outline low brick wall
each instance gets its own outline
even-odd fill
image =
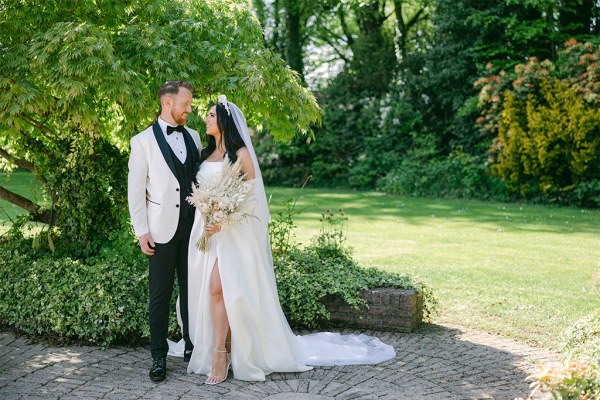
[[[384,288],[363,291],[358,295],[367,300],[368,308],[363,306],[358,310],[349,305],[340,296],[328,296],[323,300],[331,315],[330,321],[322,321],[321,326],[328,326],[404,332],[410,332],[422,322],[422,295],[413,290]]]

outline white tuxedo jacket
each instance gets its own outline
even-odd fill
[[[129,161],[128,186],[128,201],[130,214],[134,232],[138,237],[149,232],[155,243],[167,243],[174,235],[178,225],[180,208],[180,190],[179,183],[175,175],[173,160],[168,148],[168,144],[157,122],[135,136],[130,141],[131,149]],[[191,150],[202,149],[198,132],[186,127],[187,131],[193,140],[195,147]],[[191,153],[186,157],[192,157]],[[148,193],[148,202],[146,197]]]

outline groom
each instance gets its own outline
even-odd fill
[[[194,208],[185,200],[191,193],[192,185],[199,159],[200,138],[198,132],[184,126],[191,111],[193,87],[187,81],[168,81],[159,88],[158,93],[161,107],[159,116],[154,124],[132,138],[129,164],[128,187],[128,201],[132,224],[142,251],[149,258],[149,287],[150,291],[149,318],[153,364],[149,373],[150,379],[156,383],[166,378],[166,358],[168,351],[167,340],[170,302],[176,272],[180,291],[180,307],[185,345],[184,359],[189,360],[193,347],[189,336],[187,296],[187,270],[188,244],[194,216]]]

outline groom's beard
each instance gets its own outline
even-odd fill
[[[178,124],[176,125],[185,125],[187,121],[187,115],[182,113],[177,115],[172,112],[174,111],[171,111],[171,115],[173,120]]]

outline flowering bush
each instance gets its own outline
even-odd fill
[[[599,62],[600,54],[600,45],[594,45],[591,43],[579,43],[574,38],[565,43],[565,49],[563,52],[563,63],[560,71],[570,71],[560,77],[566,82],[587,102],[591,104],[600,104],[600,90],[599,86],[600,66]]]
[[[475,87],[480,88],[478,106],[480,110],[480,115],[476,122],[482,134],[491,139],[498,136],[498,127],[501,117],[506,96],[509,92],[517,101],[525,101],[532,96],[537,99],[541,98],[541,83],[550,78],[557,78],[570,87],[577,95],[590,105],[600,105],[600,86],[598,82],[600,75],[600,67],[598,63],[600,56],[600,45],[595,45],[591,43],[579,43],[574,38],[565,43],[565,48],[560,52],[560,56],[556,64],[548,60],[541,61],[534,57],[530,58],[527,63],[516,65],[513,72],[504,71],[494,72],[494,66],[489,63],[485,66],[490,75],[480,77],[475,83]],[[496,140],[491,150],[494,155],[502,145]]]
[[[598,311],[578,321],[566,330],[564,341],[564,348],[566,353],[569,357],[574,358],[600,366],[600,311]]]
[[[570,361],[560,366],[550,366],[546,365],[540,368],[539,372],[530,377],[538,380],[532,384],[533,391],[531,395],[540,390],[545,390],[551,393],[554,399],[561,400],[585,400],[600,399],[600,368],[587,363],[574,361]]]
[[[540,390],[545,390],[551,393],[555,399],[566,400],[585,400],[600,399],[600,312],[596,312],[591,315],[580,320],[566,330],[564,341],[564,350],[569,360],[561,365],[552,365],[548,364],[542,365],[537,373],[530,377],[536,379],[532,384],[533,392]]]
[[[526,101],[531,94],[535,97],[540,97],[540,89],[542,80],[550,77],[555,68],[554,64],[547,60],[541,62],[533,56],[527,63],[515,66],[514,73],[510,74],[503,70],[496,74],[492,73],[493,65],[488,63],[486,67],[491,74],[480,78],[475,82],[475,86],[480,88],[478,104],[481,114],[476,121],[478,127],[483,136],[495,139],[489,153],[494,156],[502,145],[498,138],[498,128],[504,107],[506,95],[510,93],[516,100]]]
[[[509,189],[523,198],[563,203],[586,207],[600,207],[600,187],[597,182],[600,175],[600,116],[597,109],[600,104],[600,44],[580,43],[572,39],[567,41],[556,63],[546,60],[541,62],[536,58],[531,58],[527,63],[516,65],[513,72],[501,71],[494,74],[492,64],[487,65],[490,74],[477,80],[475,86],[480,88],[478,105],[481,113],[476,122],[483,137],[487,137],[492,143],[488,153],[493,172],[507,183]]]

